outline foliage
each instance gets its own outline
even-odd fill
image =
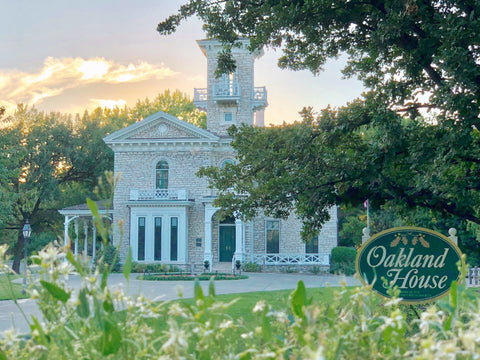
[[[191,99],[185,94],[178,90],[171,92],[167,88],[164,93],[160,94],[151,102],[147,97],[144,101],[138,100],[134,107],[129,112],[129,116],[133,121],[137,122],[159,111],[163,111],[180,119],[193,124],[204,129],[206,128],[206,113],[197,109]]]
[[[256,263],[252,262],[244,262],[242,265],[242,270],[245,272],[261,272],[262,270],[260,265]]]
[[[302,122],[269,129],[240,127],[232,129],[230,135],[236,137],[233,146],[238,153],[239,163],[225,171],[208,169],[199,173],[210,178],[221,194],[216,204],[231,212],[239,211],[249,218],[257,207],[264,208],[268,214],[282,217],[294,210],[305,223],[304,239],[317,231],[328,218],[327,210],[334,205],[359,205],[367,198],[376,210],[385,204],[404,212],[410,209],[426,208],[432,216],[480,224],[478,205],[480,198],[480,107],[478,102],[480,97],[480,6],[478,2],[448,1],[341,1],[259,0],[255,2],[191,0],[157,27],[161,34],[171,34],[184,19],[196,15],[204,21],[208,36],[218,38],[232,48],[238,38],[249,38],[252,50],[267,46],[281,49],[283,54],[279,61],[281,67],[297,70],[308,69],[315,73],[321,71],[327,60],[345,54],[348,60],[343,74],[361,79],[367,90],[362,97],[338,109],[328,108],[317,114],[310,109],[304,109]],[[247,195],[237,199],[230,190]]]
[[[208,295],[204,293],[198,281],[194,284],[194,300],[169,303],[153,303],[142,297],[130,299],[120,291],[111,292],[106,285],[105,274],[89,273],[67,252],[67,262],[63,261],[65,254],[62,250],[50,245],[38,254],[34,261],[39,268],[40,281],[30,283],[30,292],[35,298],[43,317],[42,323],[34,314],[31,320],[31,330],[26,334],[19,334],[14,330],[6,332],[0,340],[0,357],[7,359],[46,359],[51,358],[118,359],[183,358],[209,359],[213,358],[268,359],[288,358],[361,359],[426,359],[457,358],[474,359],[480,350],[480,345],[477,340],[480,324],[477,314],[480,309],[478,298],[454,283],[449,297],[430,306],[424,311],[419,310],[418,317],[412,320],[410,307],[399,306],[395,289],[391,290],[392,299],[383,303],[366,286],[336,291],[331,301],[318,301],[308,297],[304,284],[300,281],[289,297],[289,310],[274,308],[264,300],[258,301],[252,309],[254,320],[246,322],[229,314],[229,309],[236,300],[224,304],[217,299],[212,281],[209,286]],[[79,271],[83,285],[75,297],[65,286],[65,278],[73,268]]]
[[[176,272],[180,272],[179,268],[173,265],[162,264],[158,263],[147,263],[133,262],[131,272],[134,273],[159,273]]]
[[[440,301],[420,314],[416,323],[408,319],[405,309],[398,305],[398,290],[390,289],[392,299],[379,306],[379,299],[368,287],[359,287],[349,291],[345,288],[335,294],[333,300],[316,303],[309,297],[301,280],[289,298],[290,311],[274,309],[262,299],[251,309],[257,320],[249,323],[231,317],[227,311],[234,301],[225,304],[216,299],[214,284],[210,282],[207,296],[197,280],[194,287],[194,302],[153,303],[140,296],[133,300],[117,290],[113,292],[107,287],[108,264],[102,274],[98,269],[91,273],[67,251],[50,244],[34,258],[40,281],[29,278],[29,291],[36,301],[43,317],[42,322],[33,314],[30,322],[31,332],[22,335],[13,330],[0,339],[0,357],[7,359],[54,358],[113,359],[187,358],[205,359],[218,358],[241,358],[245,359],[276,358],[308,358],[431,359],[452,357],[474,358],[480,350],[480,345],[476,339],[480,330],[480,322],[477,316],[480,306],[477,296],[472,296],[454,282],[448,299]],[[73,269],[82,277],[82,286],[75,297],[65,285],[66,278]],[[108,233],[101,225],[102,221],[93,201],[88,202],[105,245],[108,241]],[[131,270],[131,251],[125,263],[124,275],[128,283]],[[4,262],[6,246],[0,247],[0,269],[11,271]]]
[[[33,237],[49,237],[43,234],[60,233],[63,229],[61,217],[57,209],[85,202],[87,197],[94,197],[94,189],[106,170],[113,170],[113,153],[103,141],[105,136],[160,110],[167,112],[184,120],[204,127],[205,113],[196,110],[192,101],[178,90],[172,93],[168,90],[157,96],[153,102],[139,100],[133,108],[98,108],[90,113],[86,111],[82,116],[56,113],[46,114],[20,104],[14,114],[0,119],[0,207],[0,243],[10,243],[14,258],[14,270],[18,271],[23,249],[23,238],[20,232],[27,218],[32,225]],[[44,243],[33,242],[29,247],[30,251],[39,251]]]
[[[118,248],[109,244],[105,248],[104,246],[104,251],[97,251],[94,261],[94,263],[100,267],[99,272],[103,272],[104,268],[101,267],[104,265],[108,265],[109,271],[118,272],[122,269],[121,268],[120,259],[118,255]]]
[[[217,280],[233,280],[248,279],[248,276],[244,275],[233,274],[223,273],[214,274],[210,273],[204,273],[199,275],[184,273],[177,273],[175,274],[147,274],[139,276],[139,279],[143,280],[152,281],[189,281],[198,280],[202,281]]]
[[[339,247],[332,248],[330,263],[330,272],[336,274],[340,273],[348,276],[352,275],[356,272],[355,265],[356,257],[357,253],[354,248],[344,247]]]

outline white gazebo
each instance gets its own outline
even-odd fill
[[[93,216],[86,203],[63,208],[58,212],[65,217],[64,226],[64,246],[68,246],[69,240],[69,229],[71,224],[73,223],[75,232],[75,236],[73,252],[76,260],[78,258],[79,248],[79,227],[83,224],[84,232],[84,244],[83,248],[84,256],[84,260],[87,261],[88,257],[88,247],[89,229],[91,229],[91,234],[92,240],[91,244],[92,248],[91,254],[91,259],[94,259],[96,254],[96,235],[97,230],[94,221]],[[97,207],[100,215],[109,221],[111,221],[111,216],[113,211],[113,207],[111,204],[111,200],[96,201]],[[103,243],[101,245],[103,248]]]

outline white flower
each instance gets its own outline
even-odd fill
[[[241,334],[241,338],[243,339],[252,338],[253,334],[253,332],[248,332],[250,333],[245,333]]]
[[[263,312],[263,311],[265,308],[266,304],[265,300],[261,300],[257,302],[252,311],[252,312],[256,313],[257,312]]]
[[[233,321],[231,320],[224,320],[223,322],[219,324],[219,328],[221,329],[225,329],[229,328],[233,326]]]
[[[390,300],[384,304],[386,307],[391,306],[395,306],[399,304],[402,300],[402,298],[394,298]]]

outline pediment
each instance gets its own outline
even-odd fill
[[[194,125],[178,119],[176,117],[160,111],[138,122],[105,137],[104,141],[108,144],[120,143],[124,142],[128,143],[146,141],[154,141],[163,142],[183,140],[196,140],[215,141],[219,139],[217,136],[209,132]]]

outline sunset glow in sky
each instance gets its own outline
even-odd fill
[[[0,22],[0,103],[7,108],[8,113],[12,113],[18,103],[28,104],[40,110],[78,113],[98,107],[134,106],[138,99],[153,98],[167,89],[179,89],[193,98],[193,89],[206,87],[206,59],[194,41],[205,37],[200,21],[192,19],[183,24],[175,34],[161,37],[156,31],[157,24],[169,15],[175,13],[184,0],[84,0],[77,2],[58,0],[33,1],[29,0],[5,1],[2,5],[3,18]],[[317,111],[329,105],[339,106],[359,96],[363,90],[359,81],[342,79],[341,61],[329,63],[325,72],[316,77],[306,71],[296,72],[278,69],[276,63],[280,53],[267,48],[264,56],[257,60],[255,68],[255,86],[267,86],[269,104],[265,113],[265,123],[280,124],[284,121],[289,122],[299,119],[298,112],[305,106],[313,106]]]

